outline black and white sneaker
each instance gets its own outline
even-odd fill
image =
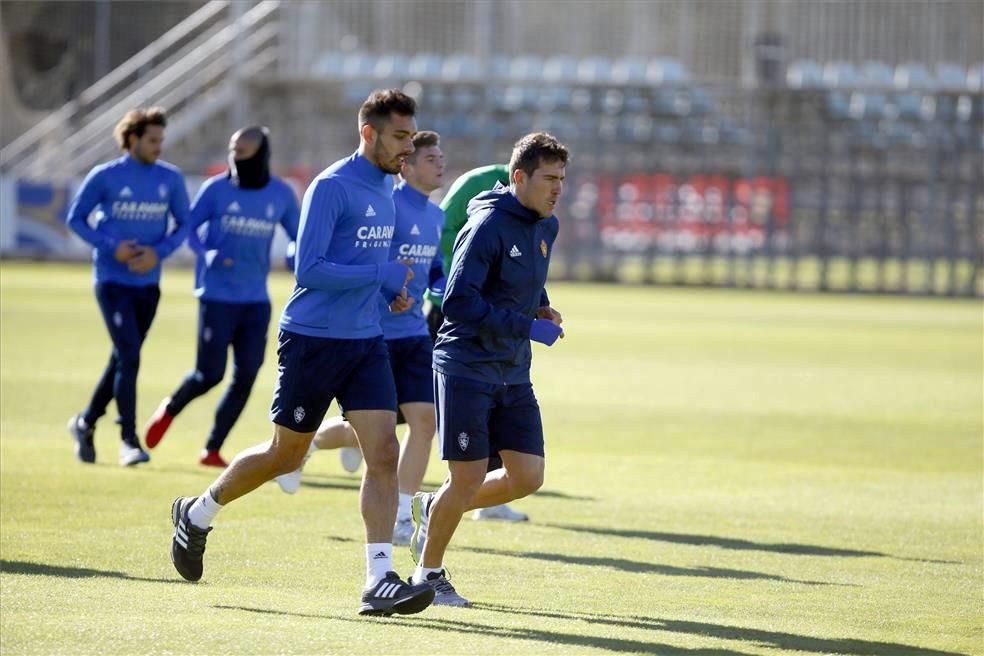
[[[96,454],[94,446],[94,427],[88,426],[84,426],[81,418],[81,414],[76,414],[69,421],[67,425],[68,430],[75,441],[75,454],[79,461],[89,464],[94,463],[96,459]]]
[[[206,545],[207,535],[213,528],[202,529],[192,524],[188,518],[188,511],[198,497],[179,497],[173,502],[171,510],[172,521],[175,528],[171,548],[171,560],[179,574],[186,580],[195,582],[201,579],[203,572],[203,555]]]
[[[372,615],[413,614],[421,612],[431,604],[435,596],[434,588],[426,583],[413,585],[401,580],[397,572],[391,571],[374,586],[363,590],[359,615]]]

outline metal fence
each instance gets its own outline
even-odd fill
[[[194,177],[222,165],[227,137],[245,119],[272,127],[276,169],[302,186],[322,168],[356,148],[355,110],[372,88],[398,85],[416,94],[420,104],[419,127],[440,131],[452,176],[471,167],[506,160],[514,139],[532,130],[551,131],[573,148],[568,188],[559,213],[565,225],[558,243],[556,274],[568,278],[763,288],[984,296],[984,43],[976,26],[984,22],[984,3],[952,0],[917,2],[810,2],[715,0],[593,3],[511,0],[371,2],[282,2],[274,16],[276,56],[257,73],[236,76],[235,104],[183,124],[178,113],[166,156]],[[36,214],[55,217],[59,210],[44,206]]]

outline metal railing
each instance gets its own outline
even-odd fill
[[[278,57],[278,28],[275,23],[279,0],[265,0],[242,12],[242,5],[224,0],[214,0],[81,94],[78,98],[50,115],[0,152],[0,171],[20,177],[41,177],[58,180],[78,176],[116,151],[111,136],[112,128],[127,110],[136,106],[161,105],[168,109],[171,125],[167,134],[172,141],[195,130],[203,121],[233,101],[235,81],[258,73],[275,64]]]

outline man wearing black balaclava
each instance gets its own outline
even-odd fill
[[[247,402],[254,381],[263,360],[271,311],[266,282],[270,267],[270,246],[277,223],[281,224],[291,240],[296,239],[299,220],[299,210],[295,192],[283,180],[270,175],[270,149],[268,128],[254,126],[238,130],[230,139],[228,158],[229,170],[205,181],[191,209],[191,222],[196,228],[189,238],[189,245],[197,255],[195,294],[200,300],[196,365],[170,397],[164,399],[146,426],[147,448],[153,448],[161,441],[175,416],[190,402],[221,382],[225,371],[229,347],[233,347],[234,365],[231,384],[220,401],[215,414],[215,421],[199,460],[200,464],[225,468],[227,464],[218,452]]]
[[[231,139],[228,159],[229,167],[228,176],[234,185],[242,189],[261,189],[267,185],[271,179],[269,167],[270,161],[269,132],[266,127],[246,127],[234,133]]]

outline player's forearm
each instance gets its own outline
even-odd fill
[[[333,291],[357,288],[381,283],[381,273],[379,265],[375,264],[361,265],[344,265],[328,262],[320,258],[306,266],[303,262],[297,268],[297,281],[300,286],[312,289],[318,289],[326,291]]]
[[[85,218],[79,214],[70,216],[67,222],[68,226],[74,232],[82,239],[95,248],[102,248],[112,250],[116,248],[118,244],[118,240],[102,231],[92,228],[88,223]]]
[[[192,232],[192,223],[186,219],[183,223],[179,223],[175,231],[154,245],[155,250],[159,258],[164,259],[173,253],[181,244],[187,240]]]
[[[456,323],[476,325],[481,333],[506,337],[527,337],[533,319],[517,312],[496,307],[478,295],[453,294],[443,300],[442,310],[446,318]]]

